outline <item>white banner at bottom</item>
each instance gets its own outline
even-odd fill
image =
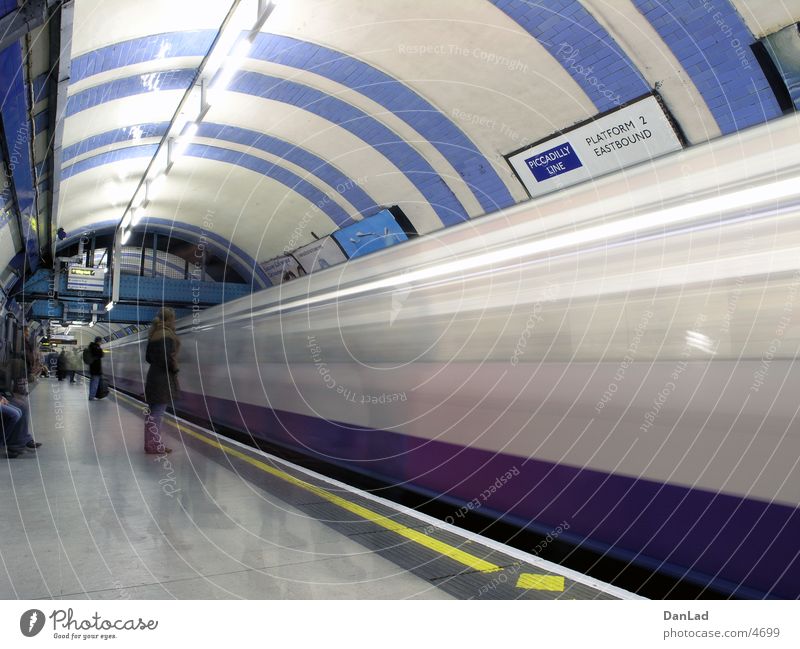
[[[800,604],[796,602],[656,601],[294,601],[49,601],[0,601],[0,643],[6,647],[40,646],[76,647],[100,644],[114,647],[251,646],[255,640],[265,646],[286,645],[300,647],[406,649],[417,647],[487,647],[512,643],[516,646],[596,646],[602,638],[602,646],[637,648],[658,646],[765,647],[799,647]]]

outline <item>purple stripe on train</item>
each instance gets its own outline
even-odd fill
[[[216,424],[245,431],[260,439],[297,449],[309,455],[433,495],[442,495],[458,506],[477,498],[483,511],[523,525],[536,520],[538,529],[554,528],[566,519],[574,539],[615,556],[697,581],[738,596],[800,598],[800,514],[796,508],[641,479],[410,437],[405,435],[336,423],[316,418],[185,392],[180,407],[196,414],[210,412]],[[480,495],[510,471],[512,475],[482,501]],[[141,391],[129,381],[119,381],[121,387]]]

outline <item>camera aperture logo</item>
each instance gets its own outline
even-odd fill
[[[37,609],[30,609],[22,614],[20,621],[20,630],[25,637],[34,637],[41,631],[45,623],[45,616],[43,612]]]
[[[22,614],[20,621],[20,630],[25,637],[34,637],[42,631],[48,618],[52,621],[53,638],[57,639],[74,640],[91,640],[95,639],[104,640],[115,639],[120,631],[151,631],[156,629],[159,624],[158,620],[145,620],[141,618],[119,619],[106,619],[96,612],[89,618],[83,619],[75,617],[74,610],[70,608],[65,610],[57,609],[47,616],[39,609],[31,609]]]

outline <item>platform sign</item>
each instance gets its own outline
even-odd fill
[[[67,283],[67,290],[73,290],[103,292],[104,288],[106,273],[107,268],[90,268],[73,265],[68,268]]]
[[[330,237],[325,237],[293,251],[292,255],[307,273],[312,273],[346,261],[347,258],[337,243]]]
[[[392,246],[409,238],[397,222],[391,212],[387,209],[344,228],[334,233],[333,236],[345,252],[349,258],[358,257]]]
[[[278,285],[282,283],[296,278],[305,274],[295,258],[291,255],[287,255],[260,263],[259,265],[266,274],[273,285]]]
[[[651,95],[568,131],[552,137],[507,156],[507,161],[532,197],[538,196],[648,160],[682,148],[681,142],[656,97]]]

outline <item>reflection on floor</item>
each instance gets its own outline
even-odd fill
[[[107,598],[111,599],[186,598],[449,598],[449,594],[246,480],[232,468],[208,459],[196,443],[179,441],[171,428],[169,442],[175,451],[167,457],[143,455],[142,418],[115,397],[88,403],[85,382],[74,385],[43,379],[30,394],[33,429],[43,448],[17,459],[0,461],[0,560],[0,598]]]

